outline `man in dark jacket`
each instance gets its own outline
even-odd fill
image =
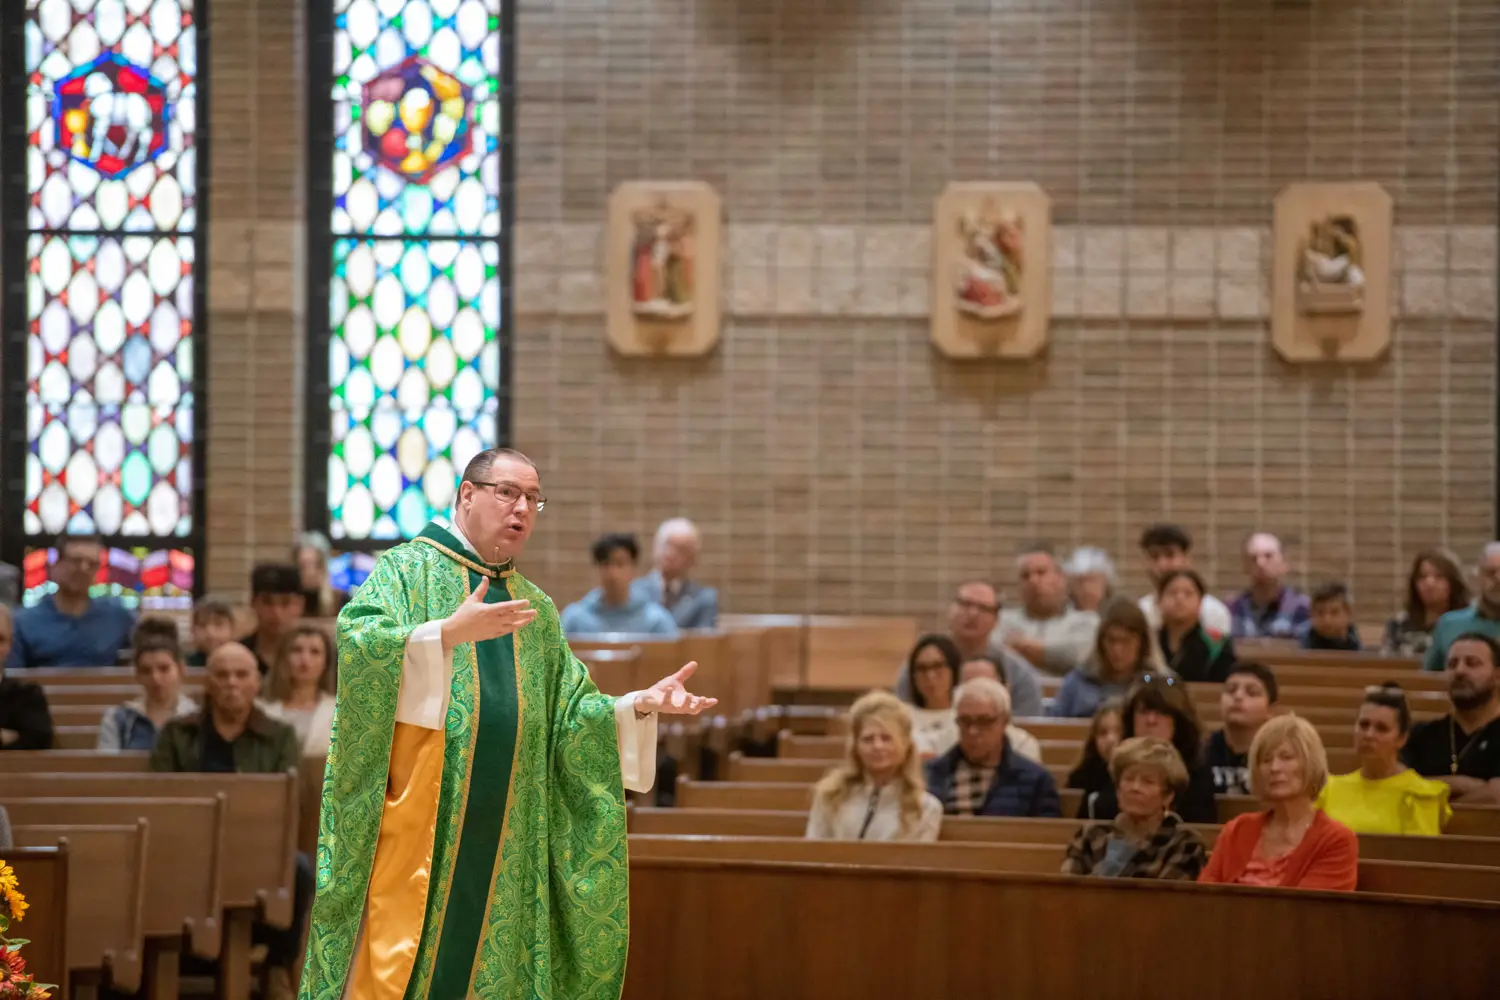
[[[14,625],[10,609],[0,603],[0,750],[50,749],[53,738],[53,727],[47,702],[41,687],[37,684],[5,677],[5,665],[13,643]]]
[[[1060,817],[1060,802],[1052,776],[1044,767],[1015,753],[1004,734],[1011,715],[1008,693],[999,682],[989,678],[979,678],[961,685],[953,694],[960,740],[956,747],[925,765],[929,791],[943,803],[945,814],[958,815]]]

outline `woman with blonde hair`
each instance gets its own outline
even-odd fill
[[[1316,801],[1327,780],[1327,755],[1316,728],[1303,718],[1290,714],[1277,716],[1265,723],[1253,740],[1248,758],[1252,791],[1268,808],[1264,811],[1237,816],[1223,827],[1199,882],[1353,891],[1357,886],[1358,840],[1351,830],[1316,807]]]
[[[335,703],[336,675],[333,647],[326,632],[311,626],[297,626],[284,636],[270,673],[267,703],[264,708],[266,714],[289,725],[296,731],[304,757],[325,756],[329,750]]]
[[[813,807],[806,830],[807,838],[818,839],[936,841],[942,816],[942,804],[927,791],[919,756],[912,738],[912,723],[905,706],[889,692],[875,691],[865,695],[853,704],[846,761],[829,772],[815,787]]]

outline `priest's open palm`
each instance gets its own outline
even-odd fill
[[[481,578],[478,585],[451,616],[444,620],[442,631],[443,644],[450,648],[466,642],[477,642],[496,638],[514,633],[536,619],[536,613],[527,599],[486,604],[485,600],[489,585],[489,578]]]
[[[658,682],[648,689],[637,694],[634,706],[639,714],[648,714],[652,712],[667,714],[697,715],[717,704],[717,698],[695,695],[686,690],[685,683],[697,668],[697,662],[689,662],[676,672]]]

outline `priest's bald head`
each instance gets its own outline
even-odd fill
[[[535,464],[523,454],[510,448],[481,450],[465,467],[455,505],[455,522],[482,558],[490,563],[504,563],[521,552],[546,501],[540,490],[539,476]]]

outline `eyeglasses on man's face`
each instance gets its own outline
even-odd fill
[[[486,482],[469,480],[475,487],[488,487],[495,497],[505,507],[516,507],[523,497],[533,510],[539,512],[544,509],[548,499],[538,491],[526,491],[517,484],[509,482]]]

